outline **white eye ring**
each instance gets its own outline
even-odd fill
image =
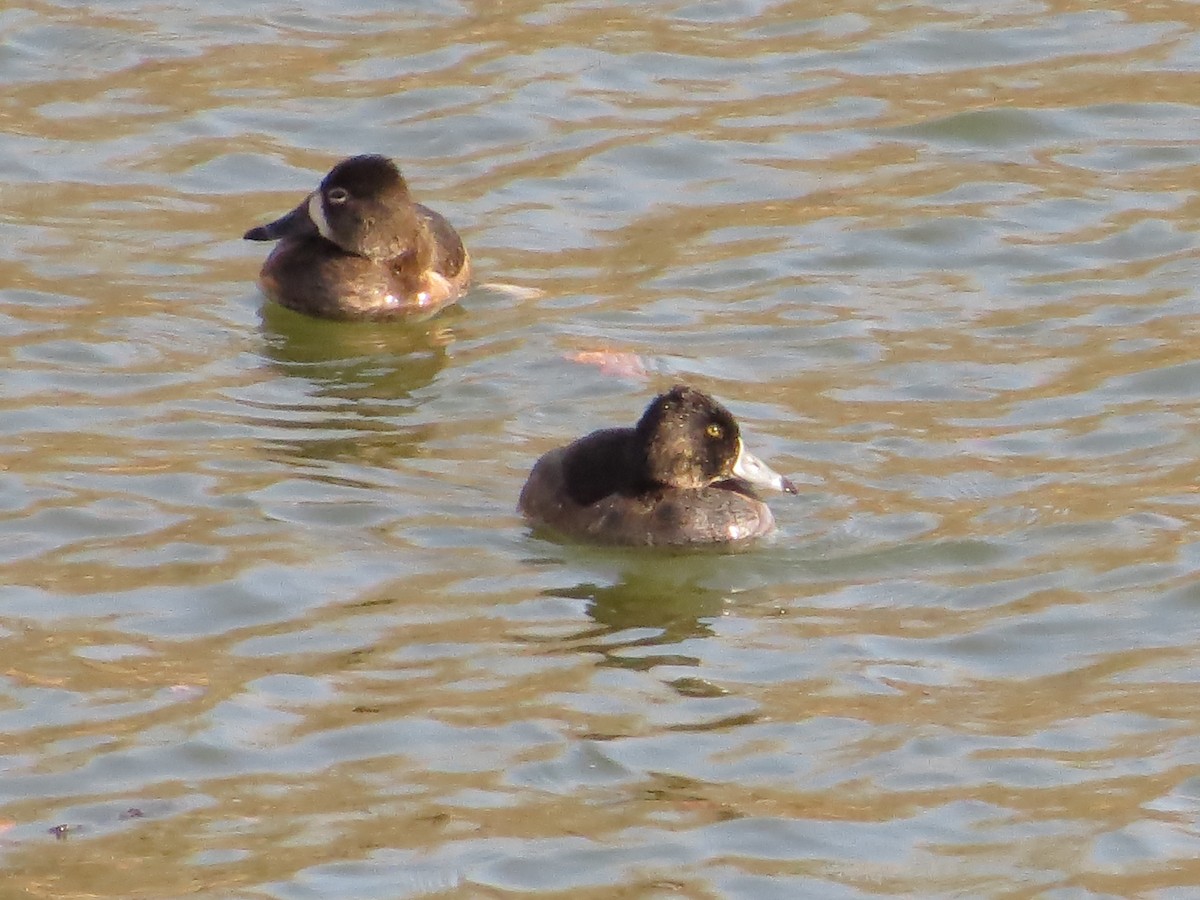
[[[334,204],[344,204],[349,198],[349,193],[345,188],[339,187],[333,187],[326,194],[327,200]]]

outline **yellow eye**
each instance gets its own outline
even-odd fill
[[[706,433],[710,438],[718,439],[723,436],[724,432],[721,426],[715,423],[710,423],[706,429]]]

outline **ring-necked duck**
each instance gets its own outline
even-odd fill
[[[334,319],[386,319],[429,315],[458,299],[470,280],[470,259],[457,232],[441,215],[412,200],[406,182],[394,163],[382,156],[364,155],[341,160],[325,177],[318,188],[290,213],[269,224],[249,229],[243,238],[256,241],[280,241],[263,264],[259,285],[271,300],[302,313]]]
[[[757,487],[795,493],[795,486],[744,448],[737,422],[724,407],[700,391],[680,384],[652,401],[635,427],[599,430],[539,458],[520,495],[518,509],[532,522],[568,536],[606,544],[645,545],[732,544],[759,537],[774,530],[774,516],[753,490]]]

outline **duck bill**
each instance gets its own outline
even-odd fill
[[[307,198],[300,205],[282,217],[268,224],[254,227],[244,234],[244,239],[254,241],[273,241],[285,238],[296,238],[316,235],[320,233],[318,225],[313,219],[310,213],[311,199]]]
[[[731,473],[739,480],[752,487],[761,488],[794,494],[798,491],[792,482],[772,469],[766,464],[747,450],[739,439],[739,452]]]

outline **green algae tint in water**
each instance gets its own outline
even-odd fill
[[[0,15],[3,133],[0,137],[0,372],[1,848],[5,897],[395,898],[400,897],[1185,897],[1200,891],[1195,524],[1200,375],[1196,362],[1197,6],[1127,1],[1107,6],[868,4],[824,12],[802,3],[204,4],[10,4]],[[801,485],[801,497],[772,499],[781,530],[749,553],[653,555],[559,545],[532,537],[513,509],[523,477],[539,454],[595,427],[632,421],[653,394],[680,380],[714,393],[739,417],[757,452]],[[254,284],[264,248],[239,241],[246,228],[287,207],[339,158],[366,151],[395,157],[415,192],[461,229],[481,280],[541,290],[541,296],[477,286],[454,311],[413,327],[339,326],[265,308]]]

